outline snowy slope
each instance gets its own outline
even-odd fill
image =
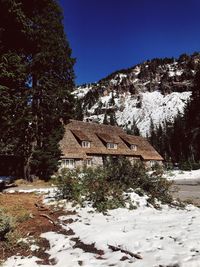
[[[152,92],[148,92],[139,94],[140,100],[140,108],[137,107],[138,103],[138,99],[132,97],[130,93],[121,94],[119,98],[115,98],[115,108],[117,108],[115,114],[118,125],[131,127],[134,121],[135,121],[142,135],[145,136],[149,133],[150,124],[152,119],[155,126],[163,125],[167,121],[173,121],[174,117],[179,113],[183,114],[184,108],[186,104],[190,98],[191,92],[181,92],[183,93],[174,92],[165,96],[157,91]],[[111,97],[112,97],[110,93],[108,96],[103,96],[99,99],[103,104],[105,108],[112,108],[109,104]],[[104,114],[96,115],[85,116],[85,119],[92,119],[97,120],[101,123],[103,122]],[[87,112],[93,114],[99,103],[97,103]]]
[[[156,59],[139,64],[129,69],[118,71],[101,80],[97,83],[81,85],[74,91],[74,95],[78,97],[82,103],[85,120],[94,120],[102,123],[106,113],[109,122],[111,116],[114,116],[119,126],[126,128],[130,128],[135,123],[144,137],[149,133],[149,128],[151,121],[157,127],[169,121],[172,122],[178,113],[184,114],[184,108],[189,100],[191,95],[194,77],[200,60],[200,54],[197,53],[190,56],[183,55],[178,59]]]

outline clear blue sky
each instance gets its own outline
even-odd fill
[[[64,21],[65,31],[71,47],[73,51],[73,55],[77,61],[75,66],[76,82],[78,84],[97,81],[116,70],[129,67],[155,57],[176,57],[183,53],[192,53],[195,51],[200,51],[200,0],[60,0],[61,5],[64,13]]]

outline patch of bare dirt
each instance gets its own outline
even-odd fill
[[[90,244],[86,244],[82,242],[79,238],[72,238],[71,240],[75,242],[75,246],[74,244],[73,248],[79,248],[83,250],[85,252],[87,252],[97,254],[100,256],[104,255],[104,251],[102,250],[100,250],[95,247],[95,243]]]
[[[0,195],[0,208],[4,210],[6,214],[13,216],[16,220],[15,227],[10,235],[9,239],[4,241],[0,241],[0,261],[5,261],[9,257],[14,255],[23,256],[35,256],[41,259],[40,264],[47,264],[51,265],[55,264],[55,259],[49,259],[49,255],[45,251],[49,249],[49,242],[45,239],[40,237],[41,233],[52,231],[63,234],[68,235],[74,235],[73,231],[69,229],[68,231],[63,229],[59,222],[58,217],[62,215],[68,215],[62,209],[58,210],[54,210],[54,206],[50,208],[42,203],[42,196],[39,196],[32,193],[18,193],[8,194],[4,193]],[[30,246],[24,242],[18,242],[19,238],[28,239],[34,240],[35,244],[40,248],[38,250],[32,251],[30,250]]]

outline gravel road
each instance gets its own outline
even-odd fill
[[[178,189],[177,193],[176,190],[173,193],[174,196],[179,198],[182,200],[189,200],[193,202],[195,204],[200,205],[200,177],[199,179],[191,180],[180,180],[175,182],[176,184],[174,187],[174,189]]]

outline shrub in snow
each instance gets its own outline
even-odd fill
[[[125,199],[123,196],[123,192],[122,188],[120,188],[119,184],[115,184],[107,181],[106,176],[106,171],[103,167],[99,167],[94,169],[90,168],[85,168],[82,170],[73,170],[63,169],[57,176],[57,184],[58,188],[57,193],[57,198],[62,199],[66,199],[70,201],[74,201],[76,203],[83,205],[85,201],[92,203],[92,206],[99,211],[104,211],[108,209],[112,209],[125,206]]]
[[[170,192],[171,187],[173,182],[169,181],[162,177],[163,173],[163,169],[159,164],[155,165],[151,174],[148,173],[145,167],[142,162],[135,163],[133,166],[130,161],[124,158],[118,158],[113,162],[112,160],[108,162],[106,167],[108,175],[107,174],[107,179],[116,183],[119,183],[121,187],[125,192],[129,188],[136,189],[140,188],[140,191],[149,196],[149,202],[154,203],[156,198],[163,203],[168,203],[168,204],[172,202],[172,198]]]
[[[83,177],[83,181],[85,190],[85,195],[86,199],[92,203],[93,207],[97,209],[99,211],[104,211],[108,209],[112,209],[125,206],[125,199],[123,195],[123,189],[120,185],[119,183],[115,183],[114,181],[110,181],[107,179],[108,175],[108,171],[107,168],[97,167],[99,168],[94,169],[90,168],[86,169],[84,169],[83,173],[84,173]]]
[[[159,200],[163,203],[171,203],[172,199],[170,192],[170,187],[172,183],[162,177],[162,171],[158,165],[150,175],[142,163],[131,165],[130,161],[124,158],[119,158],[117,159],[112,159],[108,160],[104,167],[90,168],[84,168],[81,170],[73,170],[73,171],[65,169],[57,175],[58,192],[57,194],[58,198],[63,198],[83,205],[85,201],[92,203],[90,204],[99,211],[105,211],[108,209],[112,209],[120,207],[125,207],[128,202],[130,207],[135,207],[135,203],[131,203],[129,195],[123,192],[127,192],[131,189],[140,193],[140,195],[144,194],[148,196],[148,201],[153,204],[158,203],[154,200]]]
[[[83,184],[80,178],[79,171],[80,170],[74,170],[62,169],[54,178],[58,188],[57,193],[57,198],[64,199],[71,201],[81,202],[81,195],[83,195]]]

